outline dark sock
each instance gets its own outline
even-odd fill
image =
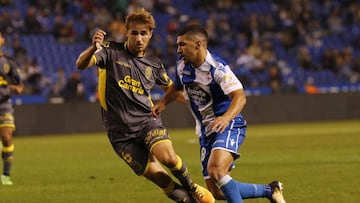
[[[172,174],[178,179],[183,187],[188,191],[190,191],[194,186],[194,184],[190,178],[187,167],[185,165],[182,161],[180,157],[178,155],[178,161],[177,165],[173,168],[171,170]]]
[[[10,172],[12,164],[13,157],[14,151],[14,145],[12,145],[8,147],[3,147],[2,152],[3,168],[3,174],[9,176],[10,176]]]

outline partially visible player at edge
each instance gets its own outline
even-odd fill
[[[165,89],[173,83],[168,77],[160,59],[146,53],[155,25],[154,17],[148,12],[142,9],[129,13],[125,20],[127,39],[125,43],[120,43],[104,40],[106,33],[102,30],[98,30],[93,36],[91,45],[79,55],[76,63],[77,69],[85,69],[95,65],[99,67],[99,97],[103,122],[109,139],[115,151],[132,169],[138,175],[142,175],[160,187],[169,198],[177,202],[190,202],[211,203],[216,200],[207,189],[196,184],[191,180],[187,168],[182,160],[176,153],[169,138],[166,130],[163,126],[161,119],[152,117],[151,108],[153,104],[150,97],[150,91],[156,83]],[[172,179],[161,164],[165,165],[180,182],[180,185]]]
[[[173,101],[180,93],[184,92],[196,121],[200,145],[202,172],[208,188],[219,201],[225,199],[230,203],[242,203],[243,199],[265,197],[269,198],[271,202],[281,203],[285,203],[282,192],[282,184],[278,181],[274,181],[269,184],[252,184],[240,182],[233,179],[230,175],[231,170],[234,166],[234,161],[240,156],[238,151],[245,138],[245,133],[247,126],[246,122],[242,117],[241,112],[246,102],[246,97],[241,83],[231,70],[229,66],[221,59],[208,51],[207,47],[208,37],[206,30],[198,25],[187,25],[179,33],[177,37],[177,51],[181,57],[177,64],[176,71],[176,77],[174,82],[160,101],[153,108],[153,112],[154,116],[159,116],[161,111],[165,110],[165,105]]]
[[[11,101],[11,93],[20,94],[23,90],[24,86],[20,79],[18,67],[17,67],[16,63],[4,55],[2,49],[5,44],[5,39],[0,31],[0,131],[2,144],[2,148],[1,153],[3,164],[3,171],[1,177],[1,183],[4,185],[13,185],[13,181],[11,180],[10,175],[13,157],[14,151],[14,145],[12,141],[13,134],[15,127],[14,118],[13,114],[14,110]]]

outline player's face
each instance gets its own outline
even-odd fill
[[[194,62],[196,54],[196,52],[198,49],[198,48],[195,41],[190,39],[190,38],[185,35],[186,36],[178,36],[177,39],[177,53],[180,54],[183,59],[185,63],[189,63],[191,64]]]
[[[135,55],[135,56],[140,57],[144,56],[145,52],[146,49],[149,44],[150,40],[152,36],[152,32],[147,25],[132,23],[131,22],[127,31],[127,44],[129,51]]]

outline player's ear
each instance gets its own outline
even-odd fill
[[[201,46],[201,41],[196,41],[195,44],[197,49],[199,49]]]

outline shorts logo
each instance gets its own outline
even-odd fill
[[[234,139],[230,139],[230,145],[233,146],[234,146],[235,142],[235,140]]]
[[[166,129],[156,129],[148,133],[145,139],[145,143],[146,145],[150,145],[154,143],[158,140],[160,140],[165,137],[166,137],[167,133]]]
[[[201,161],[204,161],[206,154],[206,148],[204,147],[201,148],[201,153],[200,158],[201,156]]]

